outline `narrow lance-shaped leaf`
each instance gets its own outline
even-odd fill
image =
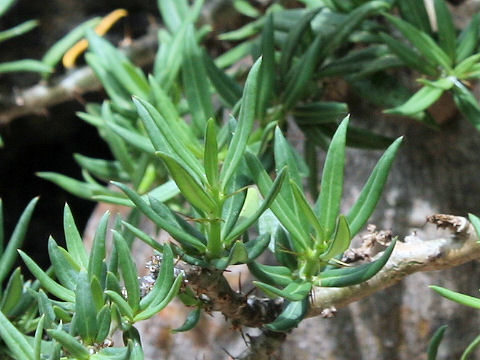
[[[292,282],[283,289],[279,289],[276,287],[266,284],[260,282],[254,281],[254,285],[260,289],[268,295],[272,297],[281,297],[290,301],[301,301],[308,296],[312,287],[312,283],[308,282]]]
[[[229,147],[227,153],[221,172],[220,178],[221,182],[221,188],[225,189],[243,157],[252,130],[255,117],[257,99],[258,79],[261,63],[261,59],[258,59],[251,69],[247,79],[242,99],[242,103],[239,118],[238,124]]]
[[[217,131],[215,122],[213,118],[210,118],[207,123],[206,130],[205,139],[204,162],[205,172],[207,179],[209,183],[212,187],[216,187],[218,182],[218,170],[219,172],[218,155]]]
[[[273,32],[274,34],[273,21],[273,15],[269,14],[263,29],[261,45],[262,55],[262,62],[259,70],[258,91],[256,110],[257,117],[263,119],[265,115],[267,108],[274,91],[275,83],[275,54]]]
[[[214,115],[209,88],[208,79],[203,61],[201,52],[195,38],[193,26],[189,26],[187,29],[186,39],[184,45],[184,52],[182,68],[183,81],[187,100],[192,116],[194,127],[199,135],[204,131],[207,119]]]
[[[38,198],[33,198],[29,203],[23,212],[16,226],[0,259],[0,283],[2,283],[8,275],[17,257],[17,249],[20,248],[25,238],[32,215],[36,205],[38,201]]]
[[[47,330],[48,335],[49,335],[59,342],[66,349],[67,349],[70,354],[74,356],[74,358],[81,360],[86,360],[90,359],[90,355],[88,350],[74,337],[66,332],[61,330],[55,330]]]
[[[472,214],[468,214],[469,221],[470,221],[474,228],[478,238],[479,238],[478,242],[479,241],[480,242],[480,218]]]
[[[430,288],[438,293],[442,296],[450,300],[466,306],[472,307],[473,308],[480,309],[480,299],[475,297],[459,293],[439,286],[430,286]]]
[[[88,344],[93,344],[97,333],[97,326],[96,319],[97,313],[94,305],[92,292],[88,274],[86,270],[81,270],[78,276],[75,301],[75,317],[77,317],[76,325],[76,329],[83,340]]]
[[[72,214],[68,204],[65,204],[64,211],[64,215],[63,222],[65,238],[68,251],[71,256],[82,266],[86,268],[88,265],[88,259],[86,251],[84,247],[82,239],[79,233],[77,228]]]
[[[201,240],[195,237],[173,225],[163,219],[157,214],[153,211],[151,207],[137,194],[134,191],[123,184],[114,182],[112,183],[119,188],[126,193],[126,194],[139,209],[158,226],[165,230],[173,236],[176,240],[180,242],[194,247],[201,252],[205,251],[206,247]]]
[[[445,332],[447,328],[447,325],[442,326],[436,330],[432,338],[429,343],[427,350],[428,360],[436,360],[438,348],[443,338]]]
[[[324,240],[325,232],[319,220],[310,205],[307,201],[302,191],[297,184],[291,181],[292,190],[297,207],[297,208],[301,215],[299,216],[304,216],[308,221],[308,222],[315,230],[315,237],[316,241],[320,241]]]
[[[456,50],[456,57],[457,63],[472,55],[478,44],[479,38],[480,14],[475,14],[467,27],[463,30],[458,39]]]
[[[338,221],[336,230],[333,237],[330,241],[329,247],[327,249],[320,257],[320,259],[325,261],[335,257],[342,254],[347,250],[350,245],[351,238],[348,223],[344,215],[340,215]]]
[[[345,158],[345,148],[346,134],[349,118],[347,117],[342,122],[338,128],[331,142],[324,165],[321,182],[321,191],[316,206],[316,212],[319,218],[321,224],[324,230],[324,239],[328,239],[334,231],[335,225],[339,212],[343,189],[344,166]]]
[[[259,207],[250,217],[236,226],[224,241],[228,244],[229,243],[245,232],[248,228],[254,224],[258,219],[272,203],[279,192],[281,188],[285,178],[286,174],[286,168],[283,168],[278,174],[273,184],[261,205]]]
[[[119,232],[115,231],[113,233],[114,238],[115,246],[118,252],[119,262],[119,266],[123,276],[125,287],[127,291],[127,300],[134,313],[138,309],[140,300],[140,292],[138,276],[137,270],[131,254],[125,239]]]
[[[438,29],[439,42],[441,47],[450,58],[455,63],[456,37],[456,33],[451,14],[446,4],[445,0],[434,0],[434,5]]]
[[[95,233],[94,240],[92,248],[90,255],[88,266],[88,272],[89,278],[93,278],[95,275],[102,285],[104,284],[106,273],[104,272],[106,269],[105,261],[106,253],[106,234],[109,217],[109,212],[106,212],[102,217],[100,221],[99,225]]]
[[[347,216],[347,220],[350,228],[351,237],[353,237],[357,234],[367,221],[373,212],[377,204],[384,187],[386,181],[392,164],[396,154],[402,142],[403,138],[398,138],[384,153],[378,162],[362,190],[359,197],[350,211]]]
[[[179,327],[172,330],[173,333],[184,332],[192,329],[196,326],[200,319],[201,312],[201,308],[197,307],[189,313],[184,323]]]
[[[15,327],[1,311],[0,314],[0,335],[3,340],[7,345],[12,352],[16,357],[18,359],[36,360],[34,357],[33,347],[29,343],[24,335],[18,330]]]

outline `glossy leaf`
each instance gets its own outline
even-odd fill
[[[286,286],[293,281],[292,274],[291,270],[284,266],[276,266],[264,265],[255,261],[251,261],[253,262],[248,263],[248,267],[251,272],[256,278],[265,283],[273,285],[282,286]]]
[[[326,270],[320,273],[318,281],[315,285],[326,287],[344,287],[358,284],[366,281],[373,277],[378,271],[380,271],[387,262],[395,246],[396,240],[394,240],[378,259],[370,263],[363,264],[355,267],[329,270]]]
[[[347,221],[349,225],[352,239],[356,235],[365,224],[373,212],[379,200],[388,176],[392,164],[396,154],[402,142],[403,138],[398,138],[385,152],[380,159],[371,174],[354,205],[349,212],[347,216]]]
[[[298,326],[298,325],[304,318],[307,312],[308,308],[308,298],[304,298],[303,300],[291,302],[288,302],[282,313],[278,316],[276,320],[270,323],[265,326],[269,330],[277,332],[286,332]]]

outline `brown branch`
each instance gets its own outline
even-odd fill
[[[30,114],[44,114],[49,107],[74,99],[80,95],[90,92],[100,90],[102,86],[95,76],[91,68],[86,66],[81,68],[74,70],[59,78],[53,81],[53,84],[41,83],[27,89],[17,90],[10,96],[0,98],[0,125],[3,125],[18,117]],[[157,30],[152,30],[146,35],[133,41],[130,46],[123,48],[127,56],[129,56],[136,65],[143,66],[152,63],[155,55],[155,49],[157,45]]]
[[[371,295],[376,292],[391,286],[397,283],[407,276],[415,272],[440,270],[454,267],[476,259],[480,258],[480,245],[475,231],[466,218],[447,215],[435,215],[427,219],[441,227],[448,227],[452,232],[452,236],[431,240],[423,240],[414,235],[407,236],[403,242],[398,242],[388,262],[382,270],[370,280],[362,284],[343,288],[316,288],[313,293],[309,317],[320,315],[325,309],[340,308]]]

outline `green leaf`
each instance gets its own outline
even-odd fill
[[[250,54],[256,42],[252,40],[250,41],[245,41],[236,46],[215,59],[215,63],[218,67],[222,69],[227,67],[233,64]]]
[[[0,16],[3,16],[6,12],[8,10],[15,4],[16,0],[7,0],[0,2]]]
[[[251,272],[256,278],[265,283],[273,285],[282,286],[286,286],[293,281],[292,274],[291,270],[284,266],[276,266],[264,265],[255,261],[251,261],[253,262],[248,263],[248,267]]]
[[[15,262],[17,257],[17,249],[21,247],[25,239],[30,221],[34,210],[36,205],[38,201],[38,197],[31,200],[23,212],[14,229],[14,230],[0,259],[0,283],[2,283],[10,273],[11,269]],[[0,219],[2,224],[3,227],[3,219]]]
[[[7,285],[3,293],[0,305],[0,309],[2,313],[9,317],[10,311],[14,309],[20,302],[23,294],[23,285],[24,287],[23,277],[21,273],[20,268],[16,268],[9,278]]]
[[[306,199],[303,191],[299,188],[297,184],[291,181],[291,187],[299,214],[307,220],[310,226],[312,226],[315,230],[315,239],[320,242],[324,240],[325,232],[319,220]]]
[[[351,209],[347,216],[347,219],[350,229],[352,239],[369,219],[375,208],[382,192],[395,156],[402,142],[403,138],[398,138],[385,152],[381,157],[363,188],[361,193],[354,205]]]
[[[43,287],[46,290],[55,296],[65,301],[70,302],[75,302],[75,295],[73,291],[62,286],[49,277],[31,258],[22,251],[18,250],[19,253],[25,263],[27,267],[30,271],[40,283]]]
[[[336,122],[341,117],[345,117],[348,112],[348,106],[346,103],[334,102],[322,102],[317,102],[309,103],[297,106],[293,109],[292,113],[294,116],[297,123],[301,125],[316,125],[318,124]]]
[[[427,350],[428,360],[436,360],[438,348],[443,338],[445,332],[447,328],[447,325],[443,325],[436,330],[432,338],[429,343]]]
[[[63,249],[58,246],[54,239],[51,236],[48,241],[48,251],[51,263],[57,279],[59,280],[62,285],[74,291],[77,283],[78,273],[80,271],[80,267],[70,255],[70,254]]]
[[[236,225],[224,241],[228,244],[240,236],[252,226],[259,218],[270,206],[278,194],[281,188],[285,178],[287,170],[284,166],[278,174],[272,186],[261,204],[255,212],[249,217],[245,220]]]
[[[34,20],[29,20],[24,22],[9,29],[0,32],[0,42],[2,42],[12,38],[15,37],[22,35],[30,31],[34,28],[38,26],[38,21]]]
[[[97,315],[97,319],[98,329],[97,334],[95,340],[96,343],[103,343],[105,339],[106,339],[110,332],[111,320],[111,312],[110,308],[108,304],[105,304],[100,310]]]
[[[244,153],[252,130],[255,117],[257,100],[257,93],[259,72],[262,62],[259,58],[252,67],[248,75],[242,99],[238,124],[228,148],[220,176],[221,188],[225,190],[234,173],[238,167],[240,162],[244,157]]]
[[[137,194],[133,190],[129,188],[125,185],[120,183],[113,182],[113,184],[121,189],[132,201],[138,208],[141,211],[149,218],[158,226],[166,231],[174,237],[178,241],[192,247],[196,248],[198,251],[203,252],[207,249],[204,243],[199,239],[182,230],[161,218],[160,216],[153,211],[149,204],[148,204]]]
[[[93,186],[93,185],[82,182],[64,175],[51,172],[39,172],[35,174],[41,178],[52,182],[63,189],[72,194],[78,197],[91,200],[97,189],[98,191],[100,187]]]
[[[82,239],[79,233],[72,214],[68,204],[65,204],[63,221],[66,244],[69,253],[76,262],[82,266],[86,268],[88,265],[88,257],[85,249],[83,243]]]
[[[203,58],[206,71],[210,81],[218,94],[224,101],[229,107],[233,108],[237,102],[241,99],[242,95],[242,89],[234,79],[233,79],[218,67],[205,50],[203,53]]]
[[[290,301],[298,301],[302,300],[308,296],[313,285],[309,282],[292,282],[283,289],[279,289],[273,286],[263,283],[257,281],[253,281],[253,284],[269,296],[273,297],[278,296]]]
[[[280,73],[284,75],[287,74],[292,62],[292,60],[299,45],[306,32],[309,31],[311,26],[310,23],[312,20],[319,12],[323,8],[319,7],[320,8],[313,9],[305,13],[295,26],[289,31],[282,50],[279,65],[279,69]]]
[[[88,268],[88,272],[89,278],[93,278],[95,276],[103,286],[105,282],[106,270],[105,257],[106,259],[106,235],[109,217],[109,212],[106,212],[102,217],[95,233],[92,248],[89,259]]]
[[[459,293],[442,287],[438,286],[431,285],[430,288],[438,293],[442,296],[450,300],[458,303],[463,305],[478,309],[480,309],[480,299],[475,297]]]
[[[339,213],[343,189],[346,133],[349,119],[347,116],[339,126],[333,138],[329,147],[324,165],[321,182],[321,191],[316,206],[316,212],[318,216],[320,224],[324,231],[323,239],[329,239],[334,230],[336,221]]]
[[[41,314],[44,318],[45,328],[53,327],[56,316],[54,309],[52,305],[52,300],[50,300],[42,289],[37,292],[39,293],[29,292],[35,295],[38,305],[39,314]],[[71,304],[73,308],[73,304]]]
[[[217,126],[214,119],[210,118],[207,123],[205,137],[204,163],[205,171],[206,176],[209,183],[212,187],[216,188],[218,183],[218,173],[219,169],[218,156],[217,131]]]
[[[164,246],[162,256],[162,261],[158,275],[154,285],[150,292],[140,300],[140,308],[142,311],[150,307],[152,303],[156,302],[165,298],[169,291],[172,286],[174,279],[174,274],[173,270],[174,266],[174,258],[172,250],[170,244],[166,243]]]
[[[188,331],[194,328],[198,323],[200,319],[201,312],[201,308],[197,307],[189,313],[184,323],[179,327],[172,330],[173,333],[183,332]]]
[[[478,238],[479,238],[478,242],[480,242],[480,218],[474,215],[469,213],[468,216],[469,220],[474,228]]]
[[[468,57],[473,54],[478,44],[479,38],[480,14],[475,14],[470,22],[466,28],[462,32],[459,37],[457,42],[456,53],[456,58],[457,62],[462,61]]]
[[[298,264],[297,262],[297,258],[293,252],[289,237],[287,232],[280,226],[279,226],[276,231],[274,235],[274,253],[275,257],[280,264],[287,267],[292,270],[296,269]]]
[[[445,0],[434,0],[434,5],[438,29],[439,44],[452,61],[452,63],[455,62],[456,44],[456,33],[452,18],[450,11],[447,6]]]
[[[380,271],[387,262],[395,246],[396,240],[394,239],[390,245],[378,259],[370,263],[363,264],[355,267],[327,270],[321,272],[315,285],[325,287],[344,287],[359,284],[368,280]]]
[[[112,161],[100,159],[96,159],[88,157],[78,154],[74,154],[74,158],[77,163],[84,169],[98,178],[105,181],[113,180],[120,181],[129,181],[129,176],[123,169],[119,161]]]
[[[110,297],[111,300],[117,305],[119,310],[122,315],[127,317],[131,322],[134,317],[134,313],[133,310],[128,303],[123,297],[123,296],[118,293],[114,291],[109,290],[105,290],[105,294]]]
[[[1,311],[0,313],[0,335],[3,340],[10,350],[15,356],[18,360],[19,359],[35,360],[34,355],[34,351],[33,347],[29,344],[25,336],[18,330],[15,327]]]
[[[83,340],[88,344],[93,344],[98,330],[96,321],[97,317],[97,312],[93,300],[92,290],[90,284],[89,275],[86,270],[81,270],[78,275],[77,286],[75,292],[75,317],[77,318],[76,325],[76,329]]]
[[[473,94],[460,82],[456,80],[453,90],[453,95],[454,101],[460,111],[474,127],[478,130],[480,130],[480,107],[477,100]]]
[[[189,171],[180,163],[172,157],[164,153],[158,152],[155,154],[162,158],[166,165],[173,179],[176,183],[184,197],[196,208],[208,214],[212,212],[216,207],[216,203],[204,189],[202,185],[198,183]]]
[[[133,322],[137,322],[143,320],[148,319],[156,314],[165,308],[173,299],[178,293],[181,286],[183,282],[183,274],[180,274],[175,280],[167,295],[161,300],[159,300],[151,304],[148,308],[143,311],[134,316]]]
[[[133,98],[133,101],[142,120],[157,151],[165,152],[171,156],[175,156],[182,160],[184,166],[190,169],[199,179],[203,179],[205,177],[203,168],[199,161],[189,150],[188,144],[186,144],[182,141],[183,137],[176,124],[171,124],[149,103],[141,99]]]
[[[350,245],[351,239],[350,232],[347,220],[345,216],[340,215],[337,223],[336,229],[334,233],[333,238],[329,243],[328,249],[320,256],[320,260],[326,261],[330,260],[330,259],[342,254],[347,250]]]
[[[116,231],[113,231],[114,240],[115,246],[118,252],[119,262],[119,266],[121,270],[123,276],[125,287],[127,291],[127,298],[128,302],[134,313],[136,312],[139,306],[140,298],[140,292],[138,275],[137,270],[128,246],[126,241],[120,233]]]
[[[84,22],[74,28],[54,44],[49,48],[42,58],[42,62],[47,65],[52,67],[57,65],[60,61],[66,52],[85,36],[87,29],[92,29],[101,22],[101,17],[95,17]]]
[[[74,337],[66,332],[61,330],[55,330],[47,330],[48,335],[56,340],[76,359],[82,360],[86,360],[90,359],[90,355],[88,350]]]
[[[270,323],[265,326],[269,330],[277,332],[287,332],[296,327],[304,318],[307,312],[308,308],[308,298],[304,298],[303,300],[299,301],[288,302],[282,313],[278,316],[276,320]]]
[[[428,34],[432,33],[431,32],[430,20],[426,9],[423,1],[413,0],[404,0],[400,1],[395,2],[400,9],[402,17],[410,23],[419,29]]]
[[[262,59],[259,71],[258,80],[258,91],[256,109],[256,114],[257,118],[262,119],[264,118],[271,99],[274,93],[275,83],[275,58],[274,39],[273,16],[271,13],[267,17],[262,33],[261,47]]]
[[[38,322],[35,332],[33,346],[33,350],[34,354],[33,358],[36,360],[40,360],[42,359],[41,354],[41,348],[43,335],[45,318],[43,315]]]
[[[452,68],[452,60],[434,41],[430,36],[401,19],[389,14],[383,14],[405,37],[408,41],[424,55],[430,62],[435,63],[447,70]]]
[[[460,360],[465,360],[469,359],[469,357],[480,343],[480,335],[478,335],[468,346],[464,351],[461,356]]]
[[[267,248],[270,242],[270,234],[266,233],[264,233],[256,238],[256,239],[248,241],[249,242],[245,243],[245,247],[247,251],[248,257],[248,262],[252,261],[261,255]]]
[[[420,112],[425,110],[438,100],[441,96],[443,94],[444,90],[440,88],[426,85],[418,91],[409,99],[403,104],[394,108],[383,111],[388,114],[391,114],[407,116],[412,116]]]
[[[193,25],[187,27],[186,39],[184,43],[184,52],[182,68],[183,82],[186,96],[190,111],[192,115],[193,124],[198,134],[202,134],[205,128],[207,119],[214,115],[209,88],[208,79],[203,61],[203,56],[195,38]]]
[[[243,15],[254,18],[258,17],[261,15],[260,11],[248,2],[249,1],[243,0],[233,0],[233,5],[236,10]]]
[[[300,251],[307,248],[307,244],[306,239],[310,239],[309,238],[305,230],[298,223],[296,214],[292,211],[291,207],[281,195],[278,195],[270,207],[273,212],[285,228],[289,231],[293,238],[293,244],[296,250]],[[253,178],[258,186],[261,193],[264,197],[269,192],[272,186],[272,182],[271,179],[260,162],[257,157],[249,152],[246,152],[246,160]]]
[[[31,72],[46,73],[50,73],[54,70],[51,67],[37,60],[27,59],[19,60],[8,62],[0,63],[0,73],[21,72]]]

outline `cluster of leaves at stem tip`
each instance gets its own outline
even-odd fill
[[[312,286],[339,287],[365,282],[382,268],[393,250],[394,241],[375,262],[344,268],[339,259],[375,209],[400,142],[349,124],[347,104],[323,100],[328,78],[343,77],[352,88],[383,107],[392,107],[388,112],[414,117],[430,125],[436,125],[426,110],[445,91],[450,91],[461,112],[472,122],[478,121],[478,104],[469,91],[467,80],[476,78],[478,71],[478,16],[458,35],[444,0],[434,1],[438,29],[432,29],[422,1],[372,1],[304,0],[305,8],[287,9],[275,3],[263,15],[240,0],[235,2],[236,8],[255,20],[240,29],[220,36],[223,41],[241,41],[238,45],[213,60],[200,43],[211,31],[208,25],[195,27],[204,2],[158,0],[159,8],[166,27],[159,31],[159,48],[149,77],[106,40],[94,33],[86,22],[54,46],[49,59],[56,59],[74,39],[86,35],[90,47],[85,59],[103,85],[109,99],[100,104],[89,103],[79,117],[96,127],[113,154],[114,161],[74,155],[83,170],[84,182],[51,172],[38,174],[78,196],[92,200],[128,206],[132,210],[128,220],[115,219],[113,252],[107,255],[105,242],[108,216],[103,217],[88,257],[68,207],[65,211],[66,250],[49,239],[50,269],[44,273],[24,252],[20,256],[38,281],[24,286],[19,270],[14,271],[5,291],[9,303],[17,303],[19,293],[29,303],[19,311],[2,307],[0,334],[13,357],[38,359],[40,354],[55,358],[62,356],[84,359],[143,358],[136,322],[152,317],[178,295],[193,311],[179,331],[189,330],[198,322],[203,303],[173,271],[174,259],[222,273],[229,265],[246,264],[256,278],[255,285],[268,296],[286,299],[284,309],[277,319],[264,327],[274,331],[289,331],[305,317]],[[386,150],[371,174],[354,206],[345,214],[340,214],[346,146]],[[148,296],[142,293],[129,248],[136,237],[163,254],[157,281]],[[406,66],[425,75],[420,81],[422,88],[413,96],[392,76],[391,68]],[[284,138],[290,117],[306,133],[305,158]],[[169,233],[175,242],[162,244],[138,228],[140,213],[150,218],[157,227]],[[104,348],[107,340],[116,330],[124,333],[124,348]],[[316,156],[319,149],[328,150],[321,178],[317,179]],[[272,250],[278,265],[265,265],[257,261],[260,254]],[[233,65],[249,55],[255,60],[250,70]],[[37,329],[33,341],[25,335]],[[116,188],[105,185],[112,180]],[[378,96],[378,91],[392,96]],[[308,190],[303,187],[308,177]]]

